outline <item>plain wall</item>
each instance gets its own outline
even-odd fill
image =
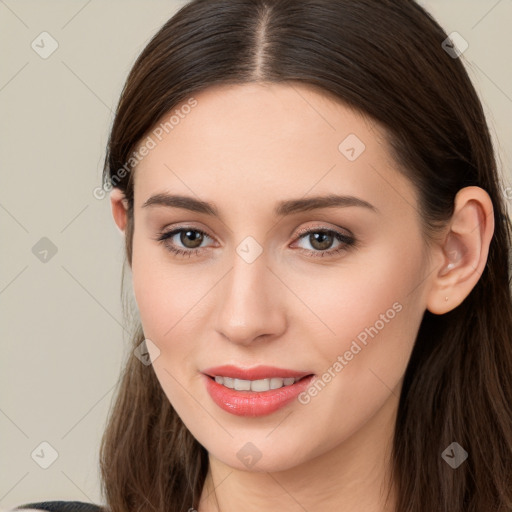
[[[129,335],[123,329],[120,293],[121,271],[124,257],[122,238],[111,217],[109,199],[96,199],[92,191],[99,186],[107,136],[121,89],[131,65],[150,38],[184,2],[154,0],[24,1],[6,0],[0,2],[0,36],[3,49],[0,70],[1,147],[0,217],[1,227],[0,298],[2,337],[0,416],[0,508],[6,509],[24,503],[48,500],[74,500],[101,503],[98,464],[99,445],[117,379],[128,352]],[[481,96],[499,154],[504,177],[504,193],[512,200],[512,130],[512,69],[510,65],[512,4],[509,0],[428,0],[421,2],[437,18],[448,34],[457,30],[470,45],[462,57]],[[45,60],[30,46],[44,30],[58,42],[58,49]],[[36,463],[52,453],[42,442],[50,443],[59,456],[46,470]]]

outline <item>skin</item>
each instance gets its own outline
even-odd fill
[[[160,352],[152,349],[154,371],[165,393],[189,430],[209,453],[210,467],[198,512],[286,510],[291,511],[393,511],[394,491],[386,507],[384,503],[394,422],[404,372],[425,310],[441,315],[460,304],[476,284],[486,263],[493,228],[492,202],[485,190],[468,186],[457,194],[454,216],[433,243],[428,244],[421,228],[417,192],[391,159],[382,128],[342,104],[305,85],[257,84],[212,87],[194,96],[199,104],[136,165],[134,190],[133,287],[144,331]],[[372,326],[397,302],[401,308],[307,405],[295,401],[270,415],[254,418],[235,416],[218,408],[207,393],[199,371],[224,363],[248,368],[262,364],[307,371],[322,376],[365,328]],[[372,204],[376,211],[357,206],[335,207],[296,213],[278,219],[272,212],[279,200],[331,194],[354,195]],[[206,231],[201,254],[188,257],[176,256],[154,238],[176,226]],[[221,218],[177,208],[161,206],[141,207],[150,196],[165,192],[199,198],[217,205]],[[341,246],[335,237],[324,249],[308,235],[297,237],[299,228],[327,228],[355,236],[357,244],[331,256],[312,256]],[[352,162],[337,147],[350,134],[355,134],[367,148]],[[115,188],[111,194],[112,214],[122,233],[127,225],[123,194]],[[248,235],[254,238],[263,252],[250,264],[235,251]],[[236,455],[250,441],[262,457],[253,467],[246,466]],[[187,251],[194,247],[190,239],[177,234],[168,243]]]

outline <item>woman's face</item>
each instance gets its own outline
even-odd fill
[[[344,106],[304,86],[247,84],[209,88],[172,111],[143,142],[147,149],[135,172],[132,276],[135,295],[157,378],[169,400],[194,437],[217,459],[235,468],[275,471],[291,468],[343,445],[348,447],[366,431],[383,431],[376,419],[392,418],[406,367],[426,305],[425,279],[431,270],[420,223],[417,194],[391,159],[380,128]],[[327,196],[345,197],[328,206]],[[290,384],[293,376],[312,376]],[[180,229],[161,242],[159,236]],[[166,199],[164,195],[181,196],[187,199]],[[245,371],[264,366],[260,372]]]

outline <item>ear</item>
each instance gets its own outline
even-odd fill
[[[110,193],[110,197],[112,213],[115,223],[120,231],[124,236],[127,220],[127,216],[126,211],[128,207],[128,201],[124,194],[121,190],[117,188],[113,188]]]
[[[434,248],[434,258],[438,263],[432,278],[431,285],[427,298],[427,309],[433,314],[443,314],[455,308],[467,297],[478,281],[487,263],[490,242],[494,232],[494,218],[492,202],[487,192],[479,187],[471,186],[460,189],[455,198],[454,212],[450,222],[448,232],[441,243]]]

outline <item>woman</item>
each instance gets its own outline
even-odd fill
[[[105,509],[151,511],[307,510],[312,511],[475,512],[512,511],[512,323],[509,262],[511,238],[492,147],[481,104],[450,38],[416,2],[403,0],[193,0],[172,17],[152,39],[133,66],[120,99],[107,150],[104,175],[116,224],[123,234],[140,321],[100,452]]]

